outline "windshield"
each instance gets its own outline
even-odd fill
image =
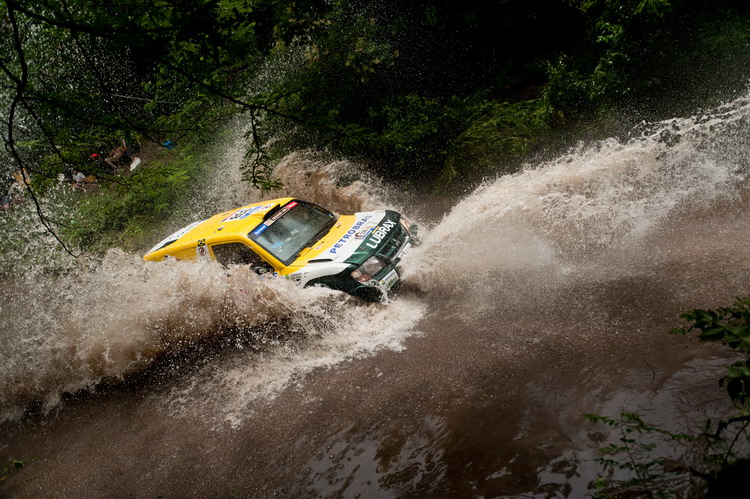
[[[318,206],[297,201],[292,201],[284,206],[275,214],[252,231],[248,236],[279,260],[286,265],[292,262],[301,251],[315,242],[335,223],[336,218],[333,214]]]

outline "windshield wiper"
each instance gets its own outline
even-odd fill
[[[338,217],[334,217],[328,222],[313,236],[307,241],[303,247],[297,254],[298,255],[302,253],[306,249],[312,246],[322,235],[330,230],[334,226],[338,219]]]

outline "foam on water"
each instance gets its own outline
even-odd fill
[[[404,340],[415,333],[414,327],[424,313],[425,307],[414,300],[400,299],[387,304],[366,304],[351,298],[343,299],[340,293],[320,288],[297,288],[284,293],[283,300],[295,297],[294,301],[287,304],[296,326],[304,329],[304,334],[293,340],[288,340],[261,354],[252,350],[237,350],[215,362],[206,365],[188,379],[175,384],[167,395],[159,394],[161,401],[170,405],[173,414],[200,412],[204,421],[219,429],[228,424],[232,427],[238,427],[253,413],[257,404],[267,402],[287,388],[303,388],[308,374],[318,369],[330,369],[341,363],[372,355],[384,349],[399,351],[403,349]]]

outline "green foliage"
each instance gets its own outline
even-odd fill
[[[646,423],[636,413],[622,412],[617,419],[593,414],[584,414],[585,419],[593,423],[604,424],[619,432],[620,436],[617,443],[610,443],[599,450],[604,456],[596,459],[604,468],[612,471],[618,470],[632,477],[619,481],[601,478],[596,483],[597,497],[619,497],[632,495],[640,495],[648,497],[684,497],[687,491],[697,486],[690,472],[690,463],[655,456],[654,452],[657,447],[662,447],[671,443],[686,444],[702,441],[703,436],[670,432]]]
[[[63,235],[73,247],[96,251],[112,246],[137,247],[142,240],[150,238],[150,229],[169,219],[177,207],[190,205],[190,199],[201,186],[201,180],[205,173],[206,156],[195,156],[185,147],[180,151],[174,151],[176,157],[168,163],[153,162],[129,177],[123,177],[119,183],[90,194],[81,194],[81,198],[68,219],[64,221]]]
[[[7,3],[4,10],[15,13],[24,51],[16,51],[12,26],[4,24],[2,51],[5,77],[19,78],[23,61],[49,60],[43,72],[30,64],[29,83],[23,90],[19,118],[37,125],[37,146],[52,149],[35,168],[48,178],[81,161],[80,149],[92,144],[91,135],[105,135],[117,129],[137,131],[145,140],[180,139],[187,133],[203,132],[237,110],[267,113],[323,133],[309,136],[348,153],[374,156],[381,163],[393,163],[394,176],[444,171],[443,179],[460,177],[461,169],[449,163],[456,146],[465,150],[482,135],[475,125],[467,138],[457,139],[468,127],[467,114],[452,101],[491,89],[495,95],[484,106],[533,102],[536,97],[513,95],[513,88],[544,86],[546,117],[570,120],[602,108],[644,86],[656,87],[662,76],[644,78],[644,73],[663,61],[657,54],[679,53],[680,47],[672,48],[686,28],[709,27],[700,33],[709,45],[725,47],[748,34],[743,29],[729,36],[719,23],[742,11],[726,1],[712,10],[686,3],[661,0],[570,0],[568,4],[537,6],[513,0],[495,5],[470,1],[460,5],[426,0],[404,4],[386,1],[344,2],[302,1],[288,4],[271,0],[165,1],[155,10],[147,0],[137,0],[124,5],[73,0],[62,4],[40,0]],[[302,45],[307,55],[293,78],[266,85],[257,83],[270,57]],[[525,136],[528,123],[538,118],[534,111],[518,120],[518,131],[505,119],[506,136]],[[40,155],[36,148],[23,156],[33,164]],[[514,145],[504,148],[522,155],[527,148]],[[483,158],[490,146],[484,145],[472,155]],[[443,103],[448,109],[438,113],[434,103]]]
[[[349,155],[376,158],[380,174],[403,185],[418,183],[423,186],[438,185],[445,187],[457,179],[468,180],[484,175],[507,171],[517,166],[518,159],[532,150],[547,127],[541,100],[532,100],[515,103],[499,103],[477,96],[441,98],[429,98],[416,93],[393,99],[379,108],[372,108],[365,126],[350,124],[343,129],[340,137],[333,139],[336,148]]]
[[[260,133],[260,127],[256,118],[255,113],[251,112],[250,117],[251,124],[250,129],[244,137],[250,141],[250,147],[248,147],[241,170],[243,175],[243,180],[247,181],[254,187],[265,193],[271,191],[279,189],[283,187],[283,183],[273,177],[273,169],[272,160],[268,150],[261,142]]]
[[[545,98],[549,113],[558,119],[576,119],[596,111],[603,112],[614,102],[631,93],[633,82],[631,76],[635,66],[651,63],[642,57],[659,44],[654,38],[654,33],[664,29],[663,15],[671,7],[667,0],[631,0],[623,2],[615,2],[607,0],[588,0],[570,2],[584,13],[587,24],[587,38],[584,46],[577,48],[577,57],[563,56],[555,63],[547,65],[548,84],[545,89]]]
[[[0,187],[5,188],[13,171],[23,165],[32,176],[34,191],[42,195],[72,168],[94,174],[104,183],[120,181],[87,159],[90,152],[107,152],[123,137],[146,144],[170,140],[180,144],[209,135],[239,113],[249,116],[254,128],[248,136],[243,179],[266,192],[281,185],[272,175],[273,160],[293,148],[314,148],[362,159],[384,176],[405,185],[442,185],[515,171],[527,155],[580,120],[631,105],[634,101],[660,103],[690,87],[702,72],[719,75],[738,61],[750,66],[750,7],[738,1],[694,2],[659,0],[570,0],[563,2],[416,0],[412,2],[369,0],[355,2],[312,0],[176,0],[116,2],[10,0],[0,4],[0,102],[4,121]],[[124,198],[126,189],[134,188],[133,198],[163,206],[163,199],[145,197],[140,181],[127,181],[112,189]],[[90,241],[84,231],[73,231],[74,240]],[[170,172],[165,182],[181,182]]]
[[[337,2],[317,19],[308,19],[310,43],[304,66],[294,84],[289,83],[289,97],[280,102],[284,113],[300,117],[304,121],[292,137],[285,133],[291,148],[326,147],[335,152],[368,160],[380,174],[403,185],[432,185],[462,179],[465,175],[486,174],[499,171],[497,157],[516,160],[528,151],[536,139],[529,130],[536,129],[541,117],[536,99],[518,101],[475,96],[489,95],[488,86],[517,84],[518,75],[511,68],[522,68],[523,73],[542,74],[524,59],[528,50],[537,51],[540,45],[524,44],[523,49],[510,51],[506,42],[515,36],[526,36],[531,32],[547,40],[560,38],[558,8],[543,9],[512,2],[492,6],[479,2],[460,6],[448,3],[419,1],[406,4],[391,2]],[[501,53],[505,59],[493,61],[491,66],[497,73],[487,73],[487,61]],[[482,137],[490,138],[491,144],[478,144]],[[480,165],[466,163],[476,158],[482,158]],[[469,45],[476,49],[470,53],[464,52]],[[508,75],[498,80],[497,72]]]
[[[465,102],[455,97],[447,101],[427,98],[417,95],[408,95],[389,104],[375,118],[376,122],[381,120],[385,124],[380,131],[373,134],[372,140],[375,153],[382,157],[389,166],[388,174],[393,178],[402,179],[407,178],[417,180],[430,181],[432,172],[446,161],[451,146],[461,132],[467,128],[472,111]]]
[[[690,323],[686,326],[669,331],[673,334],[687,334],[695,330],[700,331],[698,338],[702,341],[708,341],[719,342],[745,355],[746,359],[732,364],[728,369],[727,375],[720,382],[725,386],[732,400],[745,406],[750,400],[750,297],[737,299],[732,307],[722,307],[715,310],[707,310],[695,309],[680,316],[684,321]]]
[[[451,182],[458,178],[470,178],[477,175],[493,174],[511,172],[518,168],[518,160],[531,152],[539,142],[542,133],[548,127],[542,100],[536,99],[513,103],[497,103],[489,101],[481,101],[472,107],[472,119],[466,129],[456,138],[441,176],[442,181]]]
[[[561,58],[556,64],[548,64],[548,83],[545,87],[544,94],[544,100],[547,114],[555,121],[564,121],[570,118],[574,118],[591,111],[593,107],[591,100],[592,92],[590,88],[591,82],[577,71],[572,69],[567,59]]]
[[[674,108],[691,98],[698,99],[697,105],[705,105],[706,90],[720,88],[730,82],[734,85],[744,85],[743,71],[737,68],[748,64],[748,21],[750,13],[746,3],[723,0],[712,2],[679,2],[664,0],[571,0],[570,4],[581,12],[586,25],[586,38],[547,67],[549,82],[546,90],[550,109],[559,118],[576,119],[594,112],[606,112],[611,108],[636,103],[641,107],[663,108],[666,113],[675,113]],[[668,109],[664,102],[672,103],[672,110]]]
[[[36,458],[33,458],[29,460],[11,459],[4,467],[0,468],[0,483],[6,480],[11,472],[20,470],[32,462],[36,460]]]
[[[187,178],[185,170],[178,167],[165,167],[161,164],[158,169],[134,176],[119,188],[89,196],[82,200],[74,217],[67,221],[69,227],[62,232],[70,242],[77,247],[100,249],[115,243],[114,239],[134,230],[129,227],[137,226],[162,214],[168,209],[170,201],[175,200],[185,185]]]
[[[168,137],[177,142],[191,134],[209,133],[236,108],[270,109],[263,96],[248,93],[249,82],[262,66],[276,36],[274,27],[292,13],[281,3],[270,0],[212,0],[164,1],[156,9],[148,0],[136,0],[126,3],[94,3],[78,0],[61,3],[44,0],[31,0],[26,2],[8,1],[0,7],[4,22],[0,24],[0,78],[3,88],[13,92],[0,92],[0,97],[9,102],[13,111],[4,140],[16,163],[22,163],[33,175],[40,192],[54,182],[58,174],[72,168],[90,167],[82,153],[111,142],[103,139],[121,130],[138,135],[144,140],[159,143]]]

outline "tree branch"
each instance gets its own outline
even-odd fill
[[[316,123],[307,121],[297,116],[284,113],[265,105],[250,103],[239,99],[199,79],[178,67],[168,61],[161,61],[172,70],[215,95],[248,110],[263,111],[276,116],[287,119],[298,124],[305,126],[315,126],[327,128],[331,130],[340,131],[338,128],[322,123]]]
[[[71,256],[77,259],[79,255],[75,255],[67,246],[52,228],[44,214],[38,199],[30,183],[25,167],[25,163],[16,146],[14,136],[14,123],[17,107],[22,103],[24,93],[28,84],[28,68],[23,47],[21,41],[19,29],[14,10],[13,3],[7,1],[8,9],[8,17],[13,29],[13,44],[18,57],[21,70],[21,75],[17,82],[16,93],[11,103],[8,114],[8,134],[5,145],[7,149],[19,165],[22,179],[34,204],[40,220],[49,233],[54,237],[65,251]]]
[[[118,35],[140,35],[156,33],[163,33],[176,32],[181,28],[172,26],[166,27],[146,29],[136,29],[120,28],[115,32],[108,29],[101,29],[93,27],[89,25],[77,23],[72,21],[63,21],[50,17],[42,15],[21,6],[14,0],[5,0],[9,10],[17,11],[31,18],[44,23],[74,32],[91,34],[100,38],[113,38]],[[215,0],[213,4],[218,0]]]

